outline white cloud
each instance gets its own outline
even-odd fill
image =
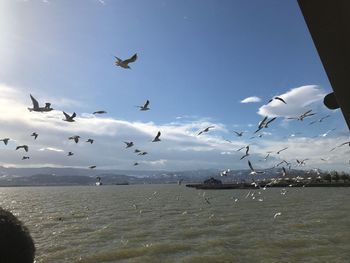
[[[64,150],[58,148],[50,147],[43,147],[45,148],[40,148],[39,151],[49,151],[60,152],[64,152]]]
[[[242,103],[253,103],[260,102],[261,100],[259,97],[255,96],[250,96],[252,97],[248,97],[240,101]]]
[[[312,108],[312,104],[322,101],[326,94],[322,89],[315,85],[308,85],[291,89],[291,90],[283,94],[277,95],[285,100],[287,104],[285,104],[278,100],[274,100],[267,104],[260,107],[258,113],[263,116],[276,117],[295,117],[299,115]]]

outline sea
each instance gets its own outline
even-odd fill
[[[12,212],[28,227],[36,245],[36,263],[50,262],[89,263],[128,262],[186,262],[190,263],[241,262],[295,262],[320,263],[350,262],[350,188],[280,188],[245,190],[198,190],[175,184],[173,185],[129,185],[95,186],[43,187],[18,187],[0,188],[0,206]]]

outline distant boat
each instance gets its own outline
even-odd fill
[[[95,184],[96,186],[100,186],[103,185],[101,181],[101,178],[100,177],[96,177],[96,181],[97,180]]]

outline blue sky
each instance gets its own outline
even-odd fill
[[[185,127],[184,134],[211,124],[221,127],[207,135],[207,139],[225,138],[236,141],[232,129],[253,132],[264,114],[256,113],[272,96],[284,94],[292,89],[308,85],[316,85],[320,95],[329,93],[331,88],[296,1],[123,1],[99,0],[76,1],[37,0],[15,1],[6,0],[0,3],[0,54],[2,58],[0,81],[8,93],[16,91],[21,97],[17,100],[30,105],[29,92],[43,102],[50,101],[55,109],[71,112],[76,111],[81,118],[98,109],[108,110],[108,115],[100,117],[134,124],[139,122],[146,129]],[[295,132],[302,132],[306,138],[322,134],[331,129],[336,128],[329,136],[335,141],[327,143],[340,143],[349,136],[341,112],[329,112],[319,100],[307,106],[318,113],[314,119],[331,114],[326,123],[319,123],[314,127],[305,123],[285,121],[282,116],[269,130],[267,142],[275,143]],[[185,164],[181,152],[171,155],[169,150],[166,160],[159,156],[148,157],[148,162],[173,163],[159,167],[145,165],[145,169],[170,169],[193,168],[197,165],[209,164],[206,168],[228,166],[247,167],[246,162],[233,164],[234,157],[221,160],[223,154],[202,157],[206,152],[195,151],[199,163]],[[25,164],[15,159],[8,159],[3,165],[41,165],[84,166],[86,163],[54,159],[42,161],[39,157]],[[114,55],[128,59],[133,53],[138,53],[139,59],[131,65],[131,71],[114,66]],[[151,101],[151,112],[140,112],[133,106],[142,104],[147,98]],[[320,164],[325,168],[348,169],[344,159],[341,163]],[[261,97],[261,102],[242,104],[241,100],[251,96]],[[114,159],[107,156],[100,166],[105,167],[113,166]],[[130,155],[120,167],[127,168],[126,163],[135,162],[135,156]],[[12,129],[6,128],[0,135],[5,138]],[[104,153],[109,151],[100,145],[95,151]],[[128,140],[115,133],[114,141]],[[266,150],[263,142],[255,142],[262,151]],[[32,121],[27,128],[31,131],[37,128]],[[18,141],[26,142],[27,138],[18,135]],[[172,149],[171,145],[162,144],[161,148]],[[250,143],[247,138],[237,144]],[[325,141],[317,140],[321,148]],[[229,152],[215,148],[214,152]],[[119,150],[122,157],[123,144]],[[70,132],[68,127],[62,134]],[[214,162],[208,163],[206,157]],[[47,121],[47,130],[51,124]]]

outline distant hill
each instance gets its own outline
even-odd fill
[[[77,168],[55,168],[51,167],[33,168],[12,168],[0,167],[0,186],[22,186],[65,185],[94,185],[97,176],[101,177],[104,185],[129,183],[130,184],[149,184],[172,183],[177,183],[180,179],[185,183],[200,183],[211,177],[219,179],[224,183],[247,180],[249,182],[252,178],[249,170],[234,170],[229,172],[228,176],[224,177],[220,177],[220,171],[215,169],[209,169],[182,171],[172,172],[174,171],[161,171],[107,170],[96,169],[96,170]],[[277,177],[281,175],[281,168],[267,170],[265,174],[259,175],[254,179],[259,179]],[[289,170],[287,176],[304,176],[306,171],[300,170]]]

